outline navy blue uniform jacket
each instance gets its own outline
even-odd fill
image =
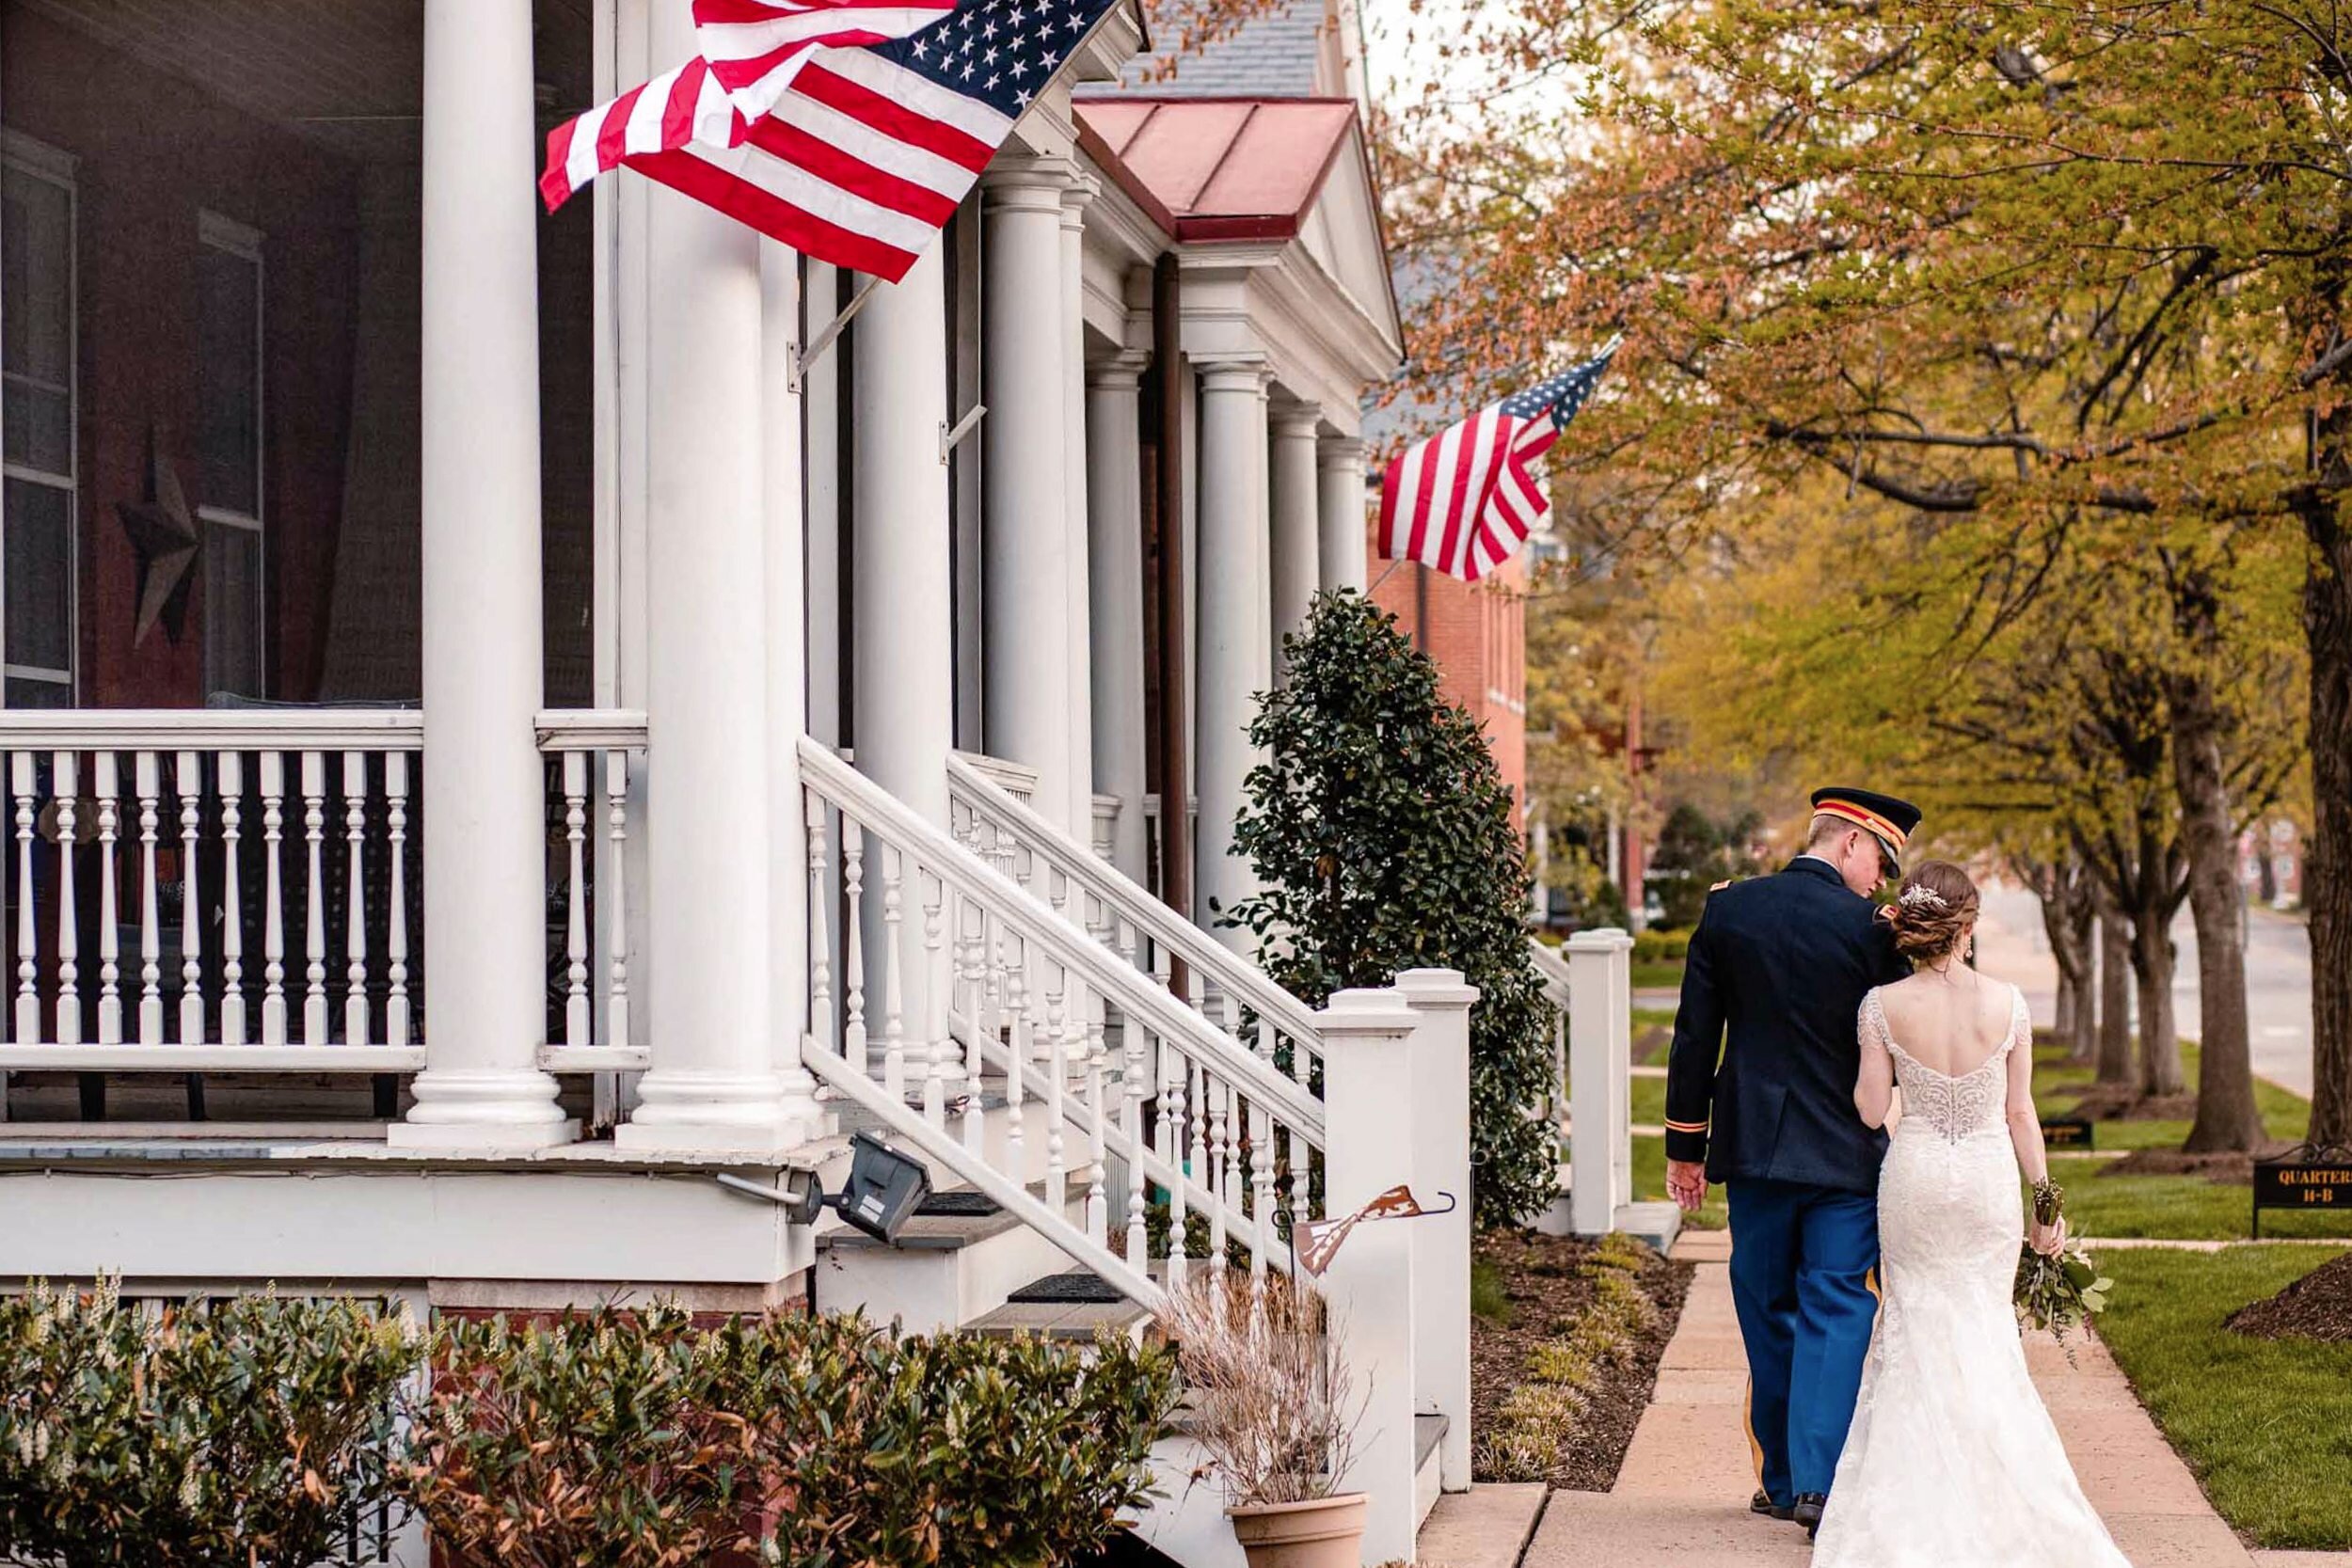
[[[1874,1193],[1887,1134],[1862,1123],[1852,1100],[1859,1066],[1857,1014],[1867,990],[1910,974],[1873,902],[1852,893],[1829,863],[1804,857],[1772,876],[1733,884],[1711,894],[1691,940],[1669,1058],[1666,1146],[1669,1159],[1705,1163],[1708,1180],[1770,1180]]]

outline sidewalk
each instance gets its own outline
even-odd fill
[[[1527,1568],[1570,1568],[1596,1562],[1614,1568],[1804,1568],[1811,1553],[1797,1527],[1748,1514],[1753,1467],[1741,1420],[1746,1368],[1727,1283],[1728,1235],[1722,1232],[1686,1232],[1675,1254],[1699,1266],[1678,1328],[1662,1359],[1653,1401],[1637,1432],[1612,1493],[1553,1493],[1524,1560]],[[2254,1568],[2256,1561],[2213,1511],[2186,1468],[2163,1439],[2105,1350],[2094,1342],[2076,1346],[2080,1366],[2072,1368],[2055,1345],[2038,1338],[2028,1344],[2029,1362],[2088,1495],[2137,1568]],[[2263,1568],[2300,1568],[2295,1558],[2265,1559]]]

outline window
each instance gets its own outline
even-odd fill
[[[262,400],[262,351],[263,275],[260,233],[212,213],[199,214],[199,517],[203,527],[203,616],[207,689],[257,697],[266,695],[262,664],[263,593]]]
[[[6,426],[0,451],[0,643],[5,649],[5,706],[68,708],[74,703],[77,508],[75,402],[74,199],[72,159],[10,132],[0,140],[0,423]]]

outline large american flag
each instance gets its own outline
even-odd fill
[[[1509,559],[1549,510],[1545,489],[1527,466],[1547,452],[1596,388],[1619,345],[1613,341],[1591,359],[1486,408],[1410,448],[1391,462],[1382,477],[1379,553],[1385,559],[1410,560],[1467,581],[1475,581]]]
[[[862,0],[694,0],[699,55],[685,65],[551,131],[540,190],[550,212],[604,172],[626,165],[818,260],[898,281],[933,240],[1024,112],[1118,0],[939,0],[928,5]]]

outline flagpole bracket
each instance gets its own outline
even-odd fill
[[[940,427],[939,461],[944,466],[947,464],[954,450],[977,425],[988,410],[984,404],[977,404],[951,428],[943,421]]]
[[[795,395],[802,393],[804,374],[828,350],[872,296],[882,278],[870,275],[840,311],[813,336],[805,347],[796,344],[789,351],[787,371],[788,389]]]

